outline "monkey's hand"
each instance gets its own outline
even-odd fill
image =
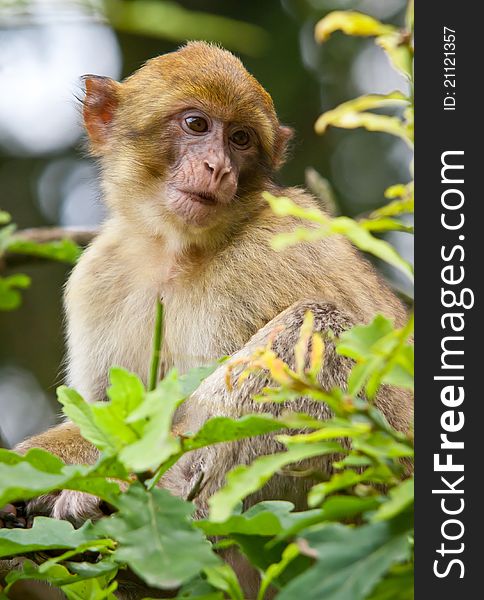
[[[71,521],[75,526],[79,526],[88,519],[94,520],[98,519],[106,514],[104,504],[96,497],[85,493],[69,490],[61,490],[40,496],[27,502],[25,511],[27,516],[33,516],[42,515]],[[82,437],[78,427],[68,421],[43,433],[32,437],[19,444],[14,450],[24,455],[30,448],[40,448],[48,451],[56,455],[67,464],[94,464],[99,456],[98,450],[89,442]]]

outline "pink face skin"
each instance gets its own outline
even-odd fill
[[[257,159],[259,152],[257,135],[251,128],[237,123],[227,123],[219,119],[213,118],[199,109],[188,109],[175,116],[172,123],[176,138],[175,146],[177,150],[174,162],[170,169],[170,174],[164,183],[164,199],[165,207],[180,219],[184,225],[202,227],[210,225],[217,221],[217,217],[227,211],[236,197],[240,173],[249,168]]]

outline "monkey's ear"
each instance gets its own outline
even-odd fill
[[[280,125],[277,130],[276,137],[274,145],[274,152],[273,165],[275,169],[278,169],[284,164],[287,152],[288,146],[290,141],[294,135],[294,131],[290,126]]]
[[[83,79],[86,91],[83,103],[83,115],[85,126],[94,149],[97,149],[104,145],[108,139],[110,125],[119,102],[119,92],[120,84],[109,78],[105,77],[90,75],[84,75]]]

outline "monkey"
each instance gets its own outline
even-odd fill
[[[368,323],[380,312],[400,327],[406,320],[406,310],[368,260],[342,236],[333,236],[275,251],[269,242],[274,235],[302,225],[298,218],[276,216],[261,195],[265,189],[277,197],[286,196],[305,209],[318,208],[317,201],[303,189],[280,187],[275,176],[285,160],[293,129],[280,123],[271,96],[231,52],[204,42],[189,42],[176,51],[151,59],[120,84],[106,77],[85,75],[84,121],[92,154],[99,161],[103,198],[109,213],[99,233],[73,269],[64,292],[67,321],[67,384],[91,402],[105,399],[109,368],[115,364],[134,372],[147,381],[156,300],[160,299],[165,307],[160,377],[175,366],[181,373],[229,355],[228,364],[248,357],[271,339],[274,350],[290,365],[294,364],[293,352],[306,311],[313,311],[316,331],[338,335],[356,324]],[[235,466],[282,449],[271,435],[201,449],[186,455],[162,477],[161,486],[185,499],[203,472],[202,488],[195,500],[197,518],[207,514],[207,499],[222,486],[227,472]],[[226,364],[219,366],[180,408],[174,423],[178,431],[196,431],[210,417],[220,415],[235,417],[264,410],[278,415],[282,406],[254,402],[253,396],[269,383],[267,373],[253,373],[239,386],[226,388]],[[68,463],[95,463],[98,451],[82,438],[76,425],[67,421],[18,445],[19,453],[36,446],[52,452]],[[101,516],[98,499],[78,492],[64,491],[30,502],[31,509],[77,522]],[[385,386],[375,401],[393,427],[405,433],[412,424],[412,399],[406,391]],[[264,499],[285,499],[303,507],[308,484],[277,475],[245,505]],[[319,380],[324,387],[345,386],[352,362],[336,353],[333,340],[328,340]],[[290,406],[323,419],[331,416],[327,406],[302,398]],[[325,457],[319,468],[330,469],[330,459]]]

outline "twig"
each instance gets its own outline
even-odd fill
[[[157,299],[156,312],[156,318],[153,339],[152,354],[150,367],[148,391],[151,391],[155,389],[158,382],[160,361],[162,336],[163,322],[163,305],[161,301]]]
[[[186,500],[189,501],[193,501],[198,495],[201,490],[204,477],[204,472],[202,471],[199,475],[195,483],[187,496]]]
[[[47,227],[43,228],[34,228],[24,229],[16,232],[14,236],[27,241],[34,241],[39,243],[55,241],[65,239],[69,239],[83,246],[87,244],[94,238],[98,231],[95,227],[90,228],[88,227]]]

